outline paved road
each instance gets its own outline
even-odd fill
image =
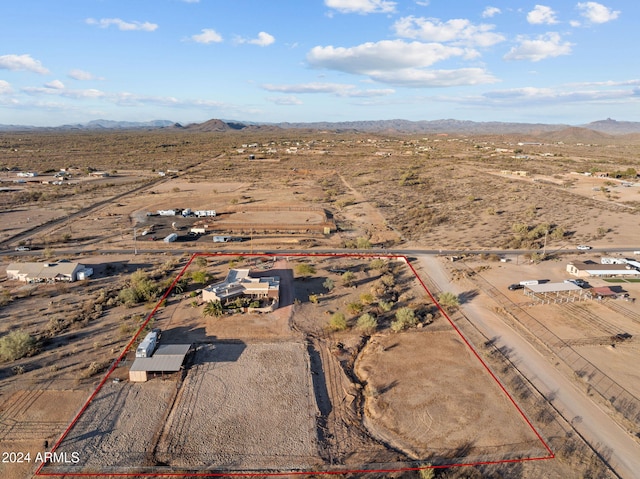
[[[626,479],[640,478],[640,444],[618,425],[594,402],[549,362],[554,359],[545,357],[526,340],[492,312],[472,302],[462,306],[465,315],[488,337],[497,338],[496,347],[505,346],[513,351],[510,358],[522,373],[548,398],[553,398],[552,403],[565,417],[572,421],[573,426],[594,448],[602,453],[610,450],[610,464],[619,476]],[[444,291],[450,291],[458,294],[462,292],[455,283],[451,283],[440,263],[434,256],[420,256],[419,262],[434,282]]]

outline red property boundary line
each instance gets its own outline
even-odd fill
[[[176,277],[119,356],[114,362],[94,391],[51,449],[51,453],[55,452],[76,424],[117,367],[127,354],[132,346],[193,261],[197,257],[237,256],[248,257],[297,257],[344,258],[372,259],[379,258],[401,260],[408,266],[422,287],[454,330],[495,382],[542,444],[548,455],[536,457],[438,465],[422,467],[391,469],[361,469],[326,471],[301,471],[253,473],[230,472],[212,473],[72,473],[43,472],[42,469],[47,465],[48,461],[41,463],[33,475],[43,477],[121,477],[125,478],[144,477],[165,477],[169,478],[192,477],[275,477],[306,475],[330,475],[362,473],[387,473],[456,467],[465,467],[527,462],[554,459],[555,455],[550,447],[503,385],[442,307],[422,280],[408,258],[403,255],[395,255],[356,253],[315,254],[311,253],[271,253],[267,254],[249,253],[220,253],[194,253]]]

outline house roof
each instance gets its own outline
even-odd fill
[[[7,266],[6,271],[30,278],[52,279],[60,275],[65,276],[71,276],[79,268],[83,268],[84,266],[78,263],[65,262],[53,263],[45,263],[28,262],[24,263],[11,263]]]

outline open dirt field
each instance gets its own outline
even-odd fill
[[[193,366],[187,375],[165,426],[156,451],[156,461],[178,469],[201,470],[250,470],[254,469],[275,470],[302,469],[311,470],[320,463],[315,423],[318,412],[312,387],[309,360],[303,343],[275,343],[247,344],[217,343],[210,346],[202,346],[197,352]]]
[[[501,459],[521,456],[528,457],[544,456],[546,451],[538,437],[466,345],[462,341],[457,333],[450,329],[430,332],[428,326],[425,331],[372,338],[356,362],[356,372],[366,384],[365,396],[366,424],[375,436],[380,436],[415,459],[452,457],[456,458],[464,456],[466,462]]]

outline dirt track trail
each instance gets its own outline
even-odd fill
[[[551,398],[552,403],[572,424],[575,430],[602,454],[610,456],[609,463],[621,478],[640,478],[640,445],[619,426],[595,403],[550,363],[554,359],[544,357],[525,339],[502,321],[500,317],[473,301],[460,307],[466,315],[487,337],[496,338],[496,346],[505,346],[513,351],[510,359],[547,398]],[[441,290],[461,293],[461,288],[450,281],[443,267],[435,256],[424,255],[419,258],[421,266]]]

